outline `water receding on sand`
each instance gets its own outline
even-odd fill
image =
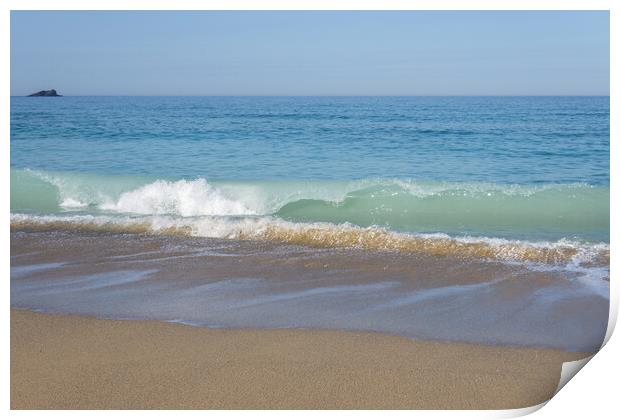
[[[599,348],[605,334],[609,307],[608,265],[604,262],[533,263],[529,261],[505,261],[460,254],[439,255],[422,252],[390,252],[378,250],[310,246],[268,241],[213,239],[176,236],[65,231],[17,232],[11,233],[11,305],[15,307],[119,319],[153,319],[213,327],[254,328],[312,328],[377,331],[415,338],[590,351]]]

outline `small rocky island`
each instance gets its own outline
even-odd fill
[[[44,90],[28,95],[30,97],[58,97],[62,96],[57,93],[55,89],[50,89],[52,90]]]

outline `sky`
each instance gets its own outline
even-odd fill
[[[321,11],[152,12],[148,11],[118,12],[12,11],[11,16],[11,95],[25,95],[40,90],[53,88],[63,95],[609,95],[609,13],[605,11],[430,11],[351,12]]]

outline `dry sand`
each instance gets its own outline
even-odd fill
[[[562,362],[582,358],[587,354],[547,350],[414,341],[406,338],[370,333],[300,330],[217,330],[151,321],[115,321],[73,316],[52,315],[11,309],[11,408],[16,409],[295,409],[339,409],[343,408],[390,409],[496,409],[525,407],[543,402],[552,396],[559,380]]]

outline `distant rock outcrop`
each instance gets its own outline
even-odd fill
[[[28,95],[30,97],[58,97],[63,96],[57,94],[56,90],[52,89],[50,90],[44,90]]]

